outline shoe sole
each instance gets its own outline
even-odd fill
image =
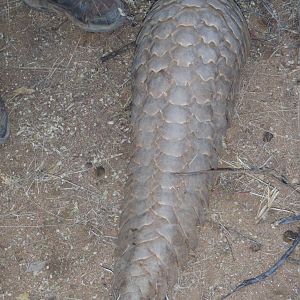
[[[45,11],[49,11],[61,13],[65,14],[73,23],[85,31],[90,32],[110,32],[115,30],[121,26],[125,21],[126,19],[125,8],[122,2],[121,1],[117,1],[119,16],[117,20],[114,23],[110,24],[87,24],[80,21],[67,11],[51,3],[46,0],[22,0],[30,7],[38,10]]]
[[[6,133],[5,136],[0,138],[0,145],[1,145],[5,143],[6,143],[10,135],[10,132],[9,125],[7,125]]]

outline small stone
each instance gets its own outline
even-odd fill
[[[271,132],[265,131],[263,135],[263,141],[266,142],[270,142],[273,138],[274,136]]]
[[[103,177],[105,174],[105,168],[102,166],[97,166],[95,169],[95,175],[98,177]]]
[[[251,243],[250,248],[250,250],[254,251],[252,252],[257,252],[261,250],[262,246],[262,244],[258,243]]]
[[[283,240],[287,243],[291,244],[298,236],[298,233],[291,230],[288,230],[284,232],[283,235]]]
[[[27,273],[37,273],[42,271],[46,265],[47,263],[47,261],[36,261],[38,262],[34,262],[30,264],[29,265],[26,270]]]
[[[87,163],[86,161],[85,167],[88,169],[93,167],[93,163],[89,161]]]

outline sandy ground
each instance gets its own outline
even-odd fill
[[[112,34],[94,34],[82,32],[62,16],[42,13],[31,10],[18,0],[0,1],[0,93],[6,101],[10,115],[11,137],[8,143],[1,147],[0,192],[0,298],[24,300],[99,299],[111,299],[111,291],[114,245],[117,234],[119,209],[127,176],[126,168],[130,155],[130,67],[133,55],[133,47],[106,63],[101,62],[102,55],[135,40],[140,24],[133,26],[128,25]],[[221,166],[246,168],[265,166],[276,171],[260,174],[254,172],[222,174],[212,193],[208,222],[198,232],[200,242],[198,250],[190,255],[189,263],[181,273],[178,282],[169,295],[169,299],[218,299],[241,281],[260,274],[274,263],[292,243],[286,237],[287,229],[297,233],[299,224],[274,226],[276,220],[300,212],[300,151],[300,104],[299,35],[296,31],[295,1],[274,0],[271,7],[264,6],[265,1],[245,1],[243,8],[247,16],[252,40],[251,56],[245,69],[233,121],[225,142],[226,146],[220,162]],[[277,273],[263,282],[246,288],[232,295],[229,299],[300,299],[300,248],[292,254],[294,260],[286,263]],[[274,180],[274,174],[285,180]]]

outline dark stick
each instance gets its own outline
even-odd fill
[[[117,56],[118,56],[129,50],[132,46],[133,48],[135,44],[135,41],[133,41],[129,43],[124,45],[121,47],[113,51],[103,55],[100,59],[101,59],[101,62],[105,62],[114,58]]]
[[[289,182],[285,176],[280,174],[275,170],[267,168],[262,168],[252,167],[248,169],[242,168],[230,168],[224,167],[226,168],[217,168],[213,169],[203,170],[188,172],[175,172],[172,174],[176,175],[181,176],[191,176],[204,174],[209,173],[242,173],[246,174],[249,173],[266,174],[280,183],[286,186],[295,192],[299,194],[300,194],[300,188],[295,186],[290,183]]]
[[[279,220],[275,222],[276,225],[289,224],[299,221],[300,221],[300,215],[292,215],[294,216],[290,216]]]
[[[253,167],[248,169],[242,168],[233,168],[225,167],[223,168],[219,168],[204,170],[195,171],[187,172],[176,172],[172,173],[175,175],[188,176],[203,174],[208,173],[221,173],[225,172],[232,173],[248,173],[246,172],[253,173],[268,173],[272,171],[274,171],[273,170],[265,168],[259,168]]]
[[[260,247],[262,246],[262,243],[258,241],[257,241],[251,237],[248,236],[242,233],[235,229],[228,226],[224,226],[225,229],[230,232],[233,232],[244,239],[248,240],[249,242],[250,240],[250,243],[254,244]]]
[[[300,232],[296,238],[293,243],[281,257],[273,266],[266,271],[257,276],[256,277],[245,280],[239,284],[229,293],[221,298],[221,300],[222,300],[228,297],[237,291],[238,291],[247,286],[263,281],[268,277],[275,273],[285,262],[293,252],[297,246],[300,242]]]

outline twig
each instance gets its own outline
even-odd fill
[[[100,58],[101,62],[107,62],[107,61],[112,59],[122,54],[127,51],[132,47],[134,47],[135,43],[135,41],[133,41],[129,43],[124,45],[121,47],[106,54],[105,54]]]
[[[60,180],[65,183],[67,183],[76,188],[89,193],[96,196],[99,196],[100,192],[95,192],[91,190],[77,184],[69,180],[57,175],[51,174],[44,172],[40,172],[43,174],[53,179]]]
[[[221,298],[222,300],[226,298],[245,287],[262,281],[276,272],[285,262],[293,252],[297,246],[300,242],[300,232],[297,237],[292,244],[281,257],[273,266],[266,271],[257,276],[256,277],[245,280],[239,284],[229,293]]]
[[[21,70],[28,70],[39,71],[43,71],[48,72],[49,70],[53,70],[53,67],[49,68],[51,67],[29,67],[23,66],[25,67],[19,66],[7,66],[9,67],[5,67],[4,70],[14,69]],[[63,71],[66,69],[63,67],[59,67],[55,69],[58,71]]]
[[[112,274],[114,274],[113,270],[110,268],[104,266],[100,264],[100,267]]]
[[[73,52],[72,53],[68,62],[65,68],[67,71],[69,67],[71,62],[72,61],[75,54],[79,45],[81,38],[80,36],[77,42]]]
[[[297,108],[297,113],[298,129],[298,134],[300,137],[300,88],[298,85],[297,90],[298,99]],[[298,64],[300,64],[300,49],[298,49]]]
[[[271,3],[269,1],[265,0],[260,0],[266,10],[271,16],[278,24],[279,25],[281,23],[278,14]]]
[[[275,225],[290,224],[295,222],[300,221],[300,215],[292,215],[294,216],[290,216],[279,220],[275,222]]]
[[[270,171],[266,169],[255,168],[255,167],[247,169],[245,168],[233,168],[225,167],[223,168],[219,168],[204,170],[195,171],[187,172],[175,172],[172,174],[176,175],[185,176],[200,175],[198,174],[214,173],[222,173],[226,172],[231,173],[243,173],[248,172],[261,173],[265,173]]]
[[[199,175],[209,173],[242,173],[246,174],[248,173],[265,174],[269,176],[277,181],[282,184],[283,184],[291,189],[295,192],[299,194],[300,194],[300,188],[296,187],[290,183],[284,175],[278,173],[276,170],[264,167],[237,168],[230,168],[224,167],[226,168],[219,168],[213,169],[203,170],[188,172],[174,172],[171,174],[182,176],[188,176]]]
[[[259,246],[260,248],[262,245],[262,243],[258,241],[253,238],[242,233],[235,229],[228,226],[224,226],[225,229],[230,232],[230,231],[235,233],[236,235],[240,236],[244,239],[248,240],[252,243]]]
[[[55,26],[51,28],[53,31],[58,31],[62,25],[64,25],[68,20],[68,18],[67,18],[64,20],[59,24],[57,25],[59,26]]]
[[[300,265],[300,260],[299,259],[295,259],[290,257],[287,259],[287,263],[288,262],[295,265]]]
[[[227,242],[229,248],[233,261],[236,261],[233,251],[231,244],[227,236],[226,235],[225,233],[225,238]]]

